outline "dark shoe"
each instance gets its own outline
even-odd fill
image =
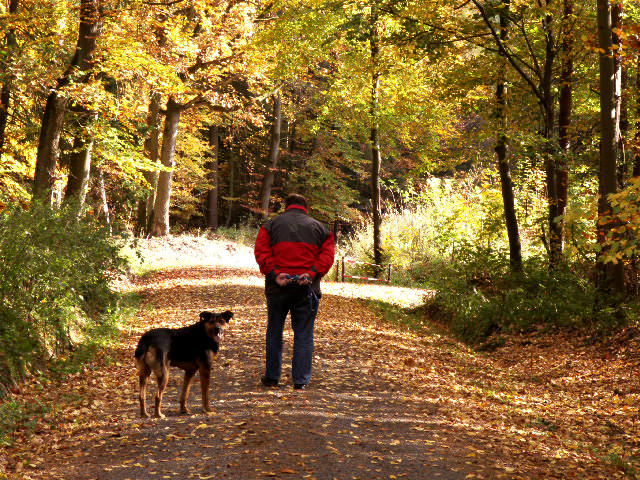
[[[264,386],[269,387],[278,386],[279,381],[276,379],[269,378],[265,376],[262,376],[261,378],[261,382]]]
[[[306,389],[307,385],[308,384],[294,384],[294,389],[298,390],[302,390]]]

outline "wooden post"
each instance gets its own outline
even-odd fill
[[[345,280],[345,259],[346,258],[342,257],[342,263],[341,267],[342,271],[341,280],[343,283]]]
[[[390,263],[388,267],[388,280],[389,284],[391,284],[392,276],[392,269],[393,265]]]

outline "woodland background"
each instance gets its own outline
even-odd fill
[[[436,290],[424,307],[467,341],[484,345],[500,344],[502,333],[563,328],[588,330],[598,335],[637,322],[640,158],[640,8],[637,3],[573,0],[502,1],[464,0],[348,1],[300,0],[7,0],[0,8],[3,37],[0,53],[0,258],[0,382],[6,390],[19,379],[76,351],[79,344],[96,341],[117,322],[120,300],[109,283],[128,263],[122,248],[136,237],[200,230],[251,242],[261,221],[282,209],[282,198],[294,190],[308,196],[312,214],[337,231],[341,253],[378,264],[393,263],[395,282]],[[375,267],[365,275],[382,275]]]

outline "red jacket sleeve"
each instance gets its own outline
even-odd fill
[[[269,232],[263,227],[261,227],[257,236],[254,250],[254,254],[262,274],[266,276],[273,272],[275,276],[275,269],[276,267],[271,244]]]
[[[329,231],[329,234],[322,244],[314,265],[312,266],[311,273],[312,278],[326,275],[332,266],[334,261],[335,252],[334,237],[333,233]]]

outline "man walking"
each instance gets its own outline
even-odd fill
[[[311,377],[314,340],[314,325],[320,296],[320,280],[331,268],[334,258],[334,236],[322,223],[308,216],[308,202],[302,195],[290,194],[285,200],[285,212],[265,223],[258,233],[254,253],[261,272],[265,277],[265,292],[267,300],[266,371],[261,380],[265,386],[277,386],[281,375],[284,323],[290,311],[294,338],[292,369],[294,388],[303,389],[309,384]]]

